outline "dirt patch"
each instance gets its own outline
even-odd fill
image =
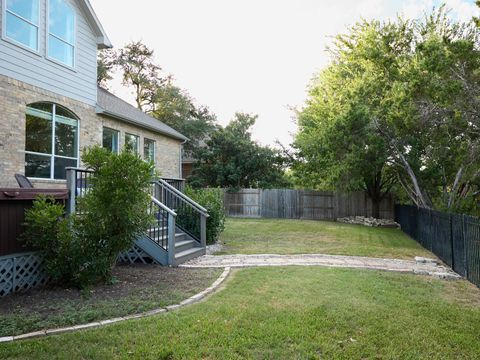
[[[221,274],[222,269],[204,269],[172,268],[155,265],[136,265],[132,266],[117,266],[114,271],[115,283],[111,285],[99,285],[89,290],[67,289],[55,287],[47,287],[13,295],[2,298],[0,302],[0,336],[11,335],[48,328],[80,324],[87,322],[107,319],[113,317],[128,315],[178,303],[210,286]]]

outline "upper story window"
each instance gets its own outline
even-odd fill
[[[5,31],[6,37],[35,51],[39,50],[39,0],[6,0]]]
[[[139,154],[140,150],[140,140],[139,136],[127,133],[125,135],[125,150],[137,154]]]
[[[74,115],[66,109],[58,105],[50,103],[37,103],[28,105],[26,115],[26,137],[25,160],[25,173],[27,177],[50,179],[66,179],[66,167],[76,167],[78,164],[78,121]]]
[[[49,0],[48,23],[48,57],[58,61],[68,66],[74,67],[75,57],[75,11],[63,0]]]

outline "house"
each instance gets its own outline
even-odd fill
[[[144,159],[153,160],[161,175],[168,178],[182,178],[181,149],[186,137],[164,124],[152,118],[105,90],[97,87],[97,50],[112,46],[88,0],[2,0],[0,4],[1,15],[0,70],[0,188],[17,186],[14,175],[18,173],[25,174],[37,188],[58,187],[66,183],[65,167],[80,167],[82,149],[97,144],[116,151],[124,147],[139,153]]]
[[[5,190],[17,186],[14,175],[18,173],[26,175],[37,189],[63,189],[68,195],[68,212],[75,212],[76,197],[89,188],[84,184],[90,173],[80,167],[82,149],[98,144],[116,153],[123,148],[136,152],[146,160],[153,160],[157,169],[163,178],[152,184],[152,196],[149,210],[155,214],[155,224],[142,236],[136,239],[134,247],[119,257],[125,261],[153,261],[166,265],[177,265],[191,258],[205,253],[207,211],[170,184],[182,178],[182,145],[188,140],[185,136],[127,103],[106,90],[97,86],[97,51],[112,46],[88,0],[0,0],[0,186],[4,201],[14,201],[20,192]],[[0,296],[43,283],[45,279],[41,274],[41,256],[36,253],[0,253]],[[11,206],[16,209],[17,231],[24,212],[19,206]],[[2,225],[4,230],[9,224],[9,220]],[[8,214],[2,219],[14,219]],[[0,244],[6,240],[0,237]]]

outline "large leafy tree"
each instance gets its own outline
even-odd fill
[[[199,106],[195,105],[194,101],[187,92],[169,82],[165,85],[158,88],[155,95],[155,109],[151,115],[185,135],[190,139],[184,146],[185,155],[195,158],[198,151],[201,147],[205,146],[205,142],[213,131],[217,130],[216,117],[206,106]]]
[[[228,126],[211,134],[210,138],[206,142],[206,146],[200,151],[193,175],[190,179],[191,184],[198,187],[250,188],[249,187],[265,188],[283,187],[288,185],[284,171],[285,160],[277,150],[261,146],[252,140],[250,131],[258,116],[238,112]]]
[[[390,73],[398,71],[395,60],[401,51],[408,46],[409,27],[407,23],[400,27],[382,26],[378,21],[369,22],[365,21],[354,26],[347,35],[339,35],[330,51],[335,61],[315,79],[311,87],[306,105],[298,114],[299,131],[294,144],[299,160],[294,166],[295,175],[303,186],[323,189],[328,188],[347,191],[365,190],[372,200],[374,217],[380,217],[380,201],[388,194],[395,183],[395,176],[386,142],[380,135],[375,123],[378,109],[382,107],[379,102],[384,92],[390,85]],[[378,60],[378,64],[368,60],[366,56],[373,56]],[[396,47],[389,46],[395,41]]]
[[[334,62],[319,77],[313,85],[307,105],[299,115],[300,132],[295,143],[303,161],[296,167],[297,173],[315,179],[318,186],[328,185],[351,188],[362,187],[375,196],[369,188],[378,189],[375,183],[386,184],[379,188],[387,189],[391,186],[392,174],[413,202],[426,208],[461,209],[477,191],[479,150],[478,141],[478,102],[479,98],[478,85],[479,68],[478,45],[478,31],[470,24],[456,24],[449,21],[443,7],[418,23],[399,19],[391,22],[365,21],[354,26],[348,34],[339,36],[332,51]]]

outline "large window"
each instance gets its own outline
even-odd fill
[[[71,67],[74,67],[75,39],[75,11],[63,0],[49,0],[48,35],[48,56],[51,58]]]
[[[38,51],[39,23],[39,0],[6,0],[5,24],[5,33],[6,37],[35,51]]]
[[[155,142],[156,141],[145,138],[144,141],[144,160],[149,161],[153,163],[155,163]]]
[[[128,151],[138,154],[139,154],[140,150],[139,136],[138,136],[131,134],[126,133],[125,136],[125,150]]]
[[[116,130],[108,128],[103,128],[103,148],[105,148],[116,154],[119,152],[119,132]]]
[[[26,123],[25,173],[27,177],[50,179],[66,179],[65,167],[76,167],[78,164],[78,121],[72,113],[66,109],[58,105],[49,103],[40,103],[27,106]]]

